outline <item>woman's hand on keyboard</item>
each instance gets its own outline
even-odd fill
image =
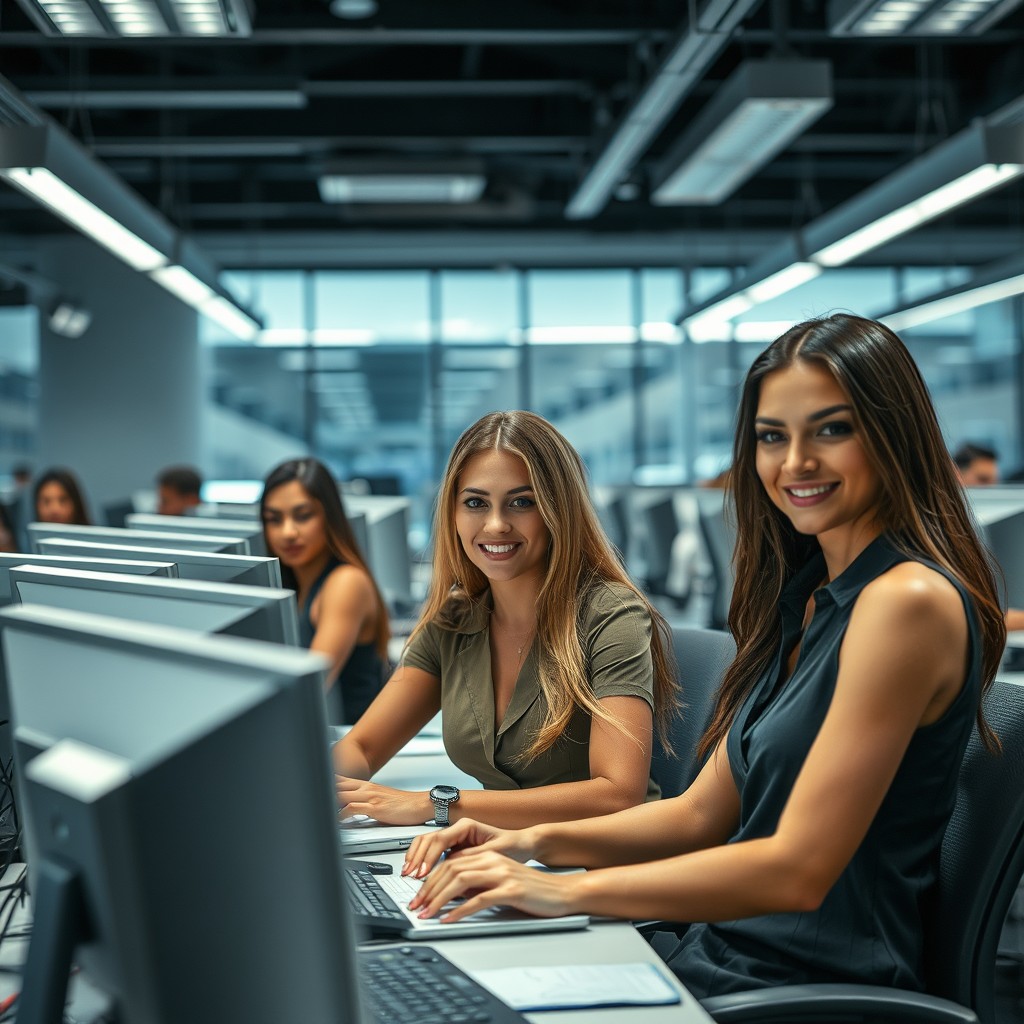
[[[542,917],[553,917],[576,913],[580,908],[580,898],[577,893],[585,874],[553,874],[528,867],[492,850],[474,848],[463,853],[461,857],[443,861],[424,882],[416,896],[409,904],[409,910],[418,910],[421,918],[435,917],[446,904],[463,896],[466,900],[440,916],[441,923],[452,923],[482,910],[497,906],[507,906]]]
[[[532,829],[508,830],[477,822],[467,818],[459,821],[439,831],[418,836],[407,851],[401,874],[417,878],[424,878],[447,852],[450,858],[456,858],[465,852],[485,850],[498,852],[523,863],[534,856],[534,838]]]
[[[433,816],[433,806],[427,792],[410,792],[391,788],[367,781],[335,775],[339,819],[358,814],[368,815],[382,824],[393,825],[422,825]]]

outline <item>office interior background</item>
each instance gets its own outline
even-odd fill
[[[97,506],[150,485],[156,467],[192,461],[210,478],[258,479],[282,457],[310,451],[342,478],[414,498],[414,541],[425,537],[431,497],[452,441],[476,417],[494,408],[529,407],[553,421],[582,452],[595,484],[677,484],[712,476],[727,464],[738,383],[756,352],[795,320],[839,310],[892,318],[928,379],[951,446],[968,439],[996,446],[1008,471],[1024,462],[1024,205],[1024,13],[1018,0],[716,0],[418,4],[380,0],[0,0],[0,296],[0,471],[19,461],[73,466]],[[46,170],[135,234],[151,252],[136,257],[85,236],[69,202],[27,187]]]

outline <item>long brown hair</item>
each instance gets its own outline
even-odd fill
[[[537,604],[537,636],[540,684],[546,703],[546,717],[524,758],[531,758],[550,748],[562,736],[576,707],[626,732],[624,725],[602,707],[590,688],[580,634],[579,609],[588,592],[597,582],[618,583],[633,592],[646,608],[652,619],[651,651],[654,670],[654,709],[659,736],[668,747],[667,725],[678,707],[678,684],[674,670],[667,624],[625,573],[599,523],[588,492],[584,464],[572,445],[546,420],[528,411],[491,412],[469,427],[455,443],[439,492],[435,511],[433,567],[430,587],[414,636],[429,623],[457,631],[486,597],[489,585],[487,577],[467,557],[458,538],[455,516],[459,477],[471,457],[495,449],[515,454],[525,463],[539,511],[551,537],[548,562]]]
[[[377,606],[377,617],[374,646],[382,658],[387,658],[387,648],[390,632],[387,609],[378,587],[357,542],[337,485],[327,468],[315,458],[290,459],[275,467],[266,478],[260,501],[260,513],[268,553],[271,549],[266,535],[265,504],[271,492],[280,486],[294,481],[299,483],[323,512],[328,549],[332,555],[342,563],[355,565],[367,574],[374,589]],[[283,586],[297,590],[294,572],[282,563],[280,568]]]
[[[737,657],[725,675],[712,721],[700,744],[701,754],[709,751],[725,736],[741,703],[770,663],[780,639],[779,597],[792,576],[820,548],[815,537],[799,534],[767,494],[756,473],[756,417],[761,384],[766,376],[801,360],[827,369],[850,399],[867,455],[882,482],[877,517],[897,546],[907,554],[923,557],[946,569],[962,583],[974,601],[982,636],[982,688],[987,690],[995,676],[1005,642],[1005,625],[991,565],[979,540],[923,378],[903,342],[883,324],[851,315],[839,314],[794,325],[756,358],[746,376],[740,401],[734,446],[732,479],[737,531],[734,564],[736,581],[729,613],[729,627],[737,643]],[[976,723],[987,748],[998,749],[998,739],[987,724],[979,706]]]

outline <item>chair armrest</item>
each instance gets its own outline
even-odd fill
[[[886,987],[849,984],[814,984],[781,986],[712,997],[702,1001],[702,1005],[718,1024],[731,1024],[735,1022],[820,1020],[834,1022],[838,1020],[883,1019],[887,1022],[920,1022],[930,1024],[978,1024],[978,1019],[973,1011],[951,1001],[917,992]]]

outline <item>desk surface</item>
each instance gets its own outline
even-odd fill
[[[469,974],[486,968],[559,964],[648,962],[656,965],[669,983],[680,992],[682,1004],[654,1007],[636,1006],[586,1010],[531,1012],[525,1015],[529,1020],[549,1024],[560,1018],[568,1024],[705,1024],[711,1020],[629,922],[600,921],[583,931],[433,940],[429,943]],[[478,782],[455,768],[444,753],[418,754],[404,753],[393,758],[373,779],[379,783],[405,789],[422,790],[441,782],[471,789],[480,788]],[[398,870],[403,860],[403,853],[369,854],[362,859],[388,861]],[[435,720],[427,732],[439,734],[439,721]]]
[[[552,1024],[559,1019],[569,1024],[708,1024],[712,1019],[690,995],[629,922],[599,921],[582,931],[432,940],[428,943],[468,973],[489,968],[562,964],[648,962],[659,967],[663,976],[681,995],[682,1004],[650,1007],[636,1006],[582,1010],[531,1012],[524,1015],[538,1024]],[[402,853],[367,855],[366,859],[386,861],[399,869],[403,859]]]

